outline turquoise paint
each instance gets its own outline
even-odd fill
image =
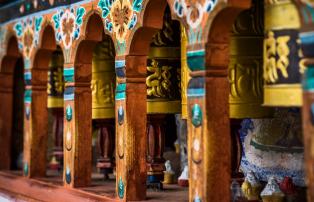
[[[125,67],[125,60],[116,60],[115,63],[115,68],[120,68]]]
[[[187,90],[187,96],[190,97],[204,97],[205,93],[205,89],[203,88],[191,88]]]
[[[202,125],[202,110],[199,104],[194,104],[194,106],[192,108],[192,124],[196,127],[198,127]]]
[[[71,182],[71,172],[69,167],[67,167],[66,170],[66,180],[67,184],[70,184]]]
[[[306,91],[314,91],[314,65],[312,66],[307,66],[309,67],[305,70],[303,82],[303,90]]]
[[[205,51],[203,48],[202,50],[194,51],[187,52],[187,60],[189,68],[192,71],[196,71],[205,70]]]
[[[16,23],[14,27],[14,31],[15,31],[17,36],[20,37],[22,36],[23,32],[23,27],[21,23],[19,22],[17,23]]]
[[[70,68],[64,68],[63,73],[64,77],[64,81],[67,82],[74,82],[74,67]]]
[[[101,0],[99,1],[97,6],[102,10],[102,17],[105,18],[110,14],[110,9],[112,5],[113,1],[111,0]]]
[[[41,15],[40,17],[36,17],[35,20],[35,32],[39,32],[41,30],[42,20],[43,22],[43,18]]]
[[[124,184],[122,180],[122,177],[120,177],[118,184],[118,194],[120,199],[123,199],[124,195]]]
[[[24,96],[24,103],[31,103],[32,99],[31,97],[32,95],[32,90],[28,89],[26,91],[25,89]]]
[[[83,7],[79,7],[78,9],[77,7],[76,14],[76,24],[81,25],[82,25],[83,20],[82,20],[85,13],[85,8]]]
[[[133,10],[138,13],[142,10],[142,4],[143,0],[133,0],[132,7]]]
[[[126,89],[126,85],[125,83],[121,83],[120,85],[119,83],[116,89],[116,94],[115,99],[118,100],[122,100],[126,98],[126,92],[125,94]]]
[[[28,163],[26,162],[24,162],[23,170],[24,176],[28,176],[29,170]]]
[[[72,109],[70,105],[69,104],[66,108],[66,119],[67,121],[71,121],[72,119],[72,113],[73,115]]]

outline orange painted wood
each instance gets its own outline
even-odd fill
[[[19,195],[26,198],[31,200],[42,201],[47,201],[51,202],[58,201],[76,202],[81,201],[89,201],[93,202],[100,201],[117,201],[113,199],[105,196],[101,196],[74,189],[65,188],[61,186],[51,185],[53,184],[43,182],[35,179],[29,179],[21,177],[11,174],[3,172],[0,172],[0,189],[7,191],[14,194]]]

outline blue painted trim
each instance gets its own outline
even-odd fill
[[[204,97],[205,93],[205,89],[203,88],[190,88],[192,89],[188,89],[187,92],[187,96],[190,97]]]
[[[66,87],[64,93],[64,101],[73,101],[74,99],[74,87]]]
[[[115,68],[120,68],[125,67],[125,63],[126,64],[125,60],[116,60],[115,63]]]
[[[314,32],[305,32],[298,34],[300,35],[301,43],[304,44],[313,44],[314,42]]]

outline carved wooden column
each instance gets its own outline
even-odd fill
[[[0,123],[0,154],[1,152],[0,159],[0,168],[2,171],[2,169],[6,170],[10,169],[11,160],[11,145],[12,123],[13,99],[13,77],[12,73],[3,72],[1,73],[0,74],[0,98],[1,102],[0,109],[1,116]]]
[[[120,58],[116,59],[116,72],[118,83],[116,90],[116,101],[115,105],[116,111],[116,165],[116,191],[118,198],[124,201],[135,200],[145,200],[146,196],[146,179],[147,175],[146,170],[146,147],[147,143],[146,130],[146,124],[147,120],[146,115],[146,86],[145,82],[146,76],[146,64],[147,56],[134,56],[130,55],[125,57],[125,60]],[[125,69],[127,70],[125,74]]]
[[[300,0],[296,0],[301,18],[302,23],[300,32],[299,36],[300,38],[303,57],[300,62],[299,65],[302,70],[306,68],[303,79],[303,98],[302,115],[304,143],[305,169],[306,173],[307,195],[307,201],[313,201],[314,199],[314,139],[314,92],[314,39],[314,22],[312,18],[309,18],[309,16],[313,16],[314,12],[313,13],[314,6],[313,1],[306,0],[302,1]]]
[[[65,186],[74,187],[86,186],[90,184],[91,180],[91,169],[92,165],[91,160],[92,150],[92,117],[91,102],[92,102],[90,85],[91,75],[91,61],[84,63],[75,64],[75,71],[73,65],[74,64],[66,64],[64,67],[65,90],[64,95],[64,143],[64,180]]]

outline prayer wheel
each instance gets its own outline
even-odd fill
[[[93,53],[92,68],[92,79],[91,83],[92,95],[92,110],[93,128],[98,140],[98,148],[100,156],[97,160],[97,166],[104,174],[105,178],[108,178],[108,174],[112,172],[114,165],[115,123],[114,121],[115,113],[114,109],[115,105],[114,94],[116,81],[115,80],[115,57],[114,46],[111,40],[107,35],[104,40],[96,45]]]
[[[230,114],[230,118],[240,119],[247,118],[262,118],[271,116],[271,109],[262,106],[263,102],[263,45],[264,35],[263,30],[264,26],[263,11],[263,1],[257,1],[253,0],[251,8],[240,13],[233,24],[230,42],[230,60],[228,68],[228,74],[230,85],[229,102]]]
[[[264,89],[264,106],[282,106],[286,107],[297,106],[301,106],[302,104],[301,76],[304,71],[303,65],[299,65],[301,52],[300,49],[299,38],[300,20],[297,8],[296,7],[292,0],[283,0],[281,1],[268,1],[265,5],[265,29],[264,52],[264,82],[265,80]]]
[[[150,48],[147,61],[147,75],[146,79],[147,91],[147,140],[148,144],[147,155],[148,179],[148,184],[156,184],[160,187],[163,177],[165,168],[164,163],[163,153],[165,137],[166,116],[172,114],[181,113],[181,62],[180,58],[181,54],[180,47],[180,25],[178,22],[172,21],[169,8],[167,8],[164,17],[163,27],[159,32],[154,35]]]
[[[61,165],[63,165],[63,106],[64,81],[63,76],[63,66],[64,62],[63,55],[61,49],[58,49],[52,53],[51,59],[49,64],[48,79],[48,89],[47,87],[48,99],[47,106],[52,118],[52,133],[54,141],[52,156],[51,160],[49,165],[51,169],[61,169]]]

